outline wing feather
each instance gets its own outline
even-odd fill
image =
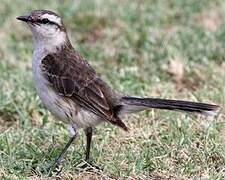
[[[127,131],[126,127],[113,111],[114,107],[114,101],[111,88],[97,76],[95,72],[87,62],[79,54],[74,51],[72,51],[65,53],[65,51],[61,51],[63,52],[58,54],[50,54],[45,57],[42,61],[41,66],[42,72],[50,84],[60,95],[64,96],[69,97],[74,100],[74,102],[79,104],[83,108],[87,110],[92,112],[101,118],[106,120],[121,127]]]

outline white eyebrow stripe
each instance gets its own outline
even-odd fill
[[[54,15],[49,14],[46,14],[42,15],[43,20],[45,18],[46,18],[50,21],[51,21],[59,25],[62,25],[61,22],[60,18]]]

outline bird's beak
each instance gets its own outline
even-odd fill
[[[25,22],[29,22],[31,20],[29,16],[20,16],[15,19],[17,19]]]

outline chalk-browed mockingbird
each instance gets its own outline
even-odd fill
[[[220,106],[209,104],[176,100],[152,98],[142,98],[125,95],[118,92],[113,89],[97,75],[95,71],[81,55],[74,49],[69,40],[67,34],[66,29],[61,19],[56,13],[46,10],[34,10],[29,15],[16,17],[17,19],[26,22],[31,30],[33,35],[33,55],[32,66],[34,83],[38,94],[45,107],[58,119],[68,124],[72,136],[60,155],[56,158],[55,165],[59,165],[60,162],[67,149],[75,138],[79,129],[83,128],[86,134],[87,139],[86,154],[86,160],[89,161],[90,148],[92,136],[92,128],[97,125],[103,122],[109,122],[121,128],[126,131],[128,130],[127,126],[123,123],[120,117],[124,114],[136,112],[152,108],[183,111],[197,113],[208,115],[215,114],[218,110]]]

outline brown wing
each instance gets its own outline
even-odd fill
[[[72,99],[77,103],[83,108],[95,114],[101,118],[121,127],[126,130],[128,129],[117,116],[114,111],[114,99],[117,94],[114,94],[109,86],[97,76],[95,72],[89,64],[77,53],[73,51],[63,51],[58,54],[50,54],[45,57],[42,61],[41,65],[42,71],[44,75],[51,85],[60,95],[68,97]]]

